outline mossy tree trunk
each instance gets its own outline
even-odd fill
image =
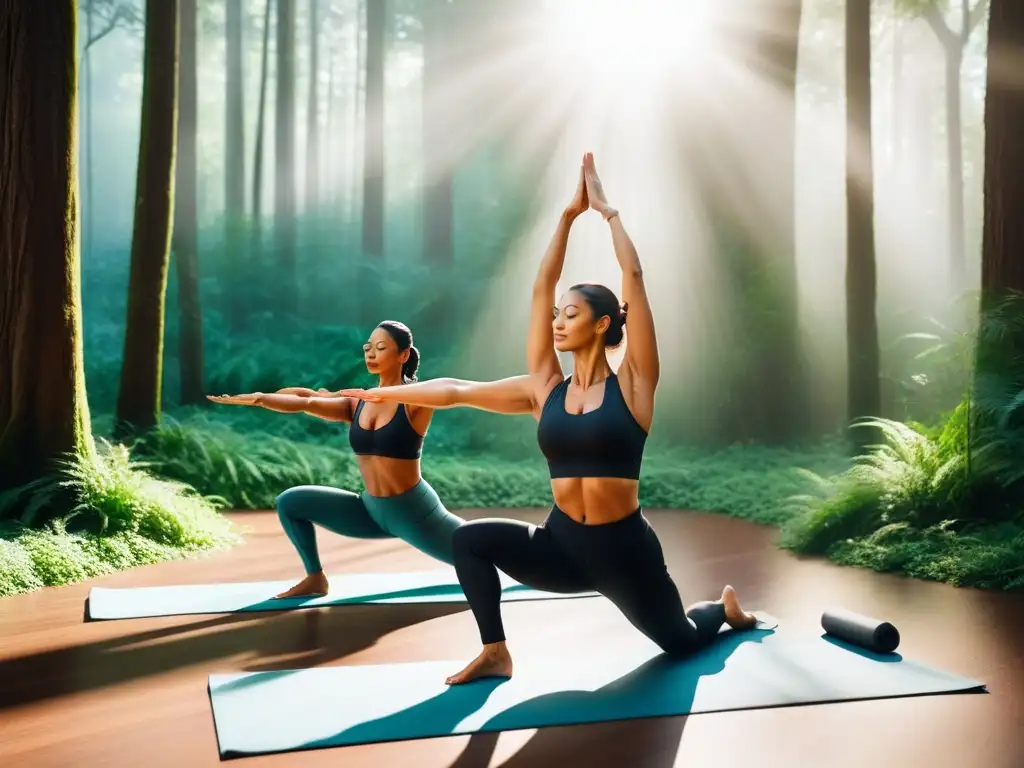
[[[146,0],[145,43],[141,124],[125,341],[114,434],[122,438],[131,432],[151,428],[159,422],[161,410],[162,368],[165,301],[174,196],[175,149],[177,120],[179,0]]]
[[[66,455],[89,456],[94,451],[84,375],[82,344],[78,183],[77,49],[77,0],[7,0],[0,4],[0,133],[0,490],[15,487],[51,472],[54,461]]]
[[[876,310],[877,278],[874,232],[874,184],[871,124],[871,3],[847,2],[846,7],[846,185],[847,235],[846,280],[848,391],[848,416],[851,421],[861,418],[879,416],[881,406],[879,345]],[[859,449],[880,439],[874,430],[859,427],[850,430],[851,441]]]
[[[205,404],[203,337],[202,316],[199,287],[197,230],[197,147],[198,131],[197,76],[197,0],[180,0],[180,25],[179,98],[175,194],[174,199],[174,234],[173,243],[179,295],[179,364],[182,404]],[[228,2],[229,9],[237,3]]]
[[[226,263],[233,277],[247,273],[244,256],[245,212],[245,151],[243,49],[243,8],[241,0],[228,0],[226,6],[226,25],[225,145],[225,235]],[[239,331],[244,327],[242,287],[237,282],[228,284],[224,310],[229,327]],[[184,107],[184,80],[182,86],[182,98]],[[179,131],[183,125],[179,121]]]

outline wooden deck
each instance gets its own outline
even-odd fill
[[[1001,768],[1024,764],[1024,598],[911,581],[796,559],[771,547],[769,530],[725,517],[657,511],[647,513],[662,539],[671,570],[687,602],[717,596],[724,582],[732,583],[748,606],[767,609],[783,621],[817,632],[823,607],[841,606],[894,621],[902,633],[902,655],[986,682],[991,694],[939,696],[761,710],[403,742],[242,759],[245,767],[286,766],[509,768],[727,766],[940,766]],[[89,583],[0,600],[0,765],[21,768],[101,768],[217,765],[219,760],[206,684],[209,673],[471,657],[479,649],[476,630],[467,606],[364,606],[228,616],[203,616],[83,623],[83,606]],[[197,561],[163,564],[101,578],[95,585],[126,586],[297,578],[300,565],[271,513],[235,513],[251,530],[244,546]],[[605,600],[574,601],[570,614],[562,601],[508,604],[504,609],[510,646],[520,667],[536,655],[589,643],[630,643],[635,632]],[[359,542],[321,534],[323,559],[328,572],[434,568],[437,564],[398,541]],[[501,513],[538,522],[543,511]]]

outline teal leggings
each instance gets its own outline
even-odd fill
[[[340,535],[364,539],[399,538],[432,557],[449,565],[453,564],[452,537],[454,532],[464,521],[459,517],[448,512],[431,486],[422,478],[412,489],[393,497],[378,497],[325,486],[296,486],[285,491],[276,499],[276,508],[284,530],[300,555],[308,575],[323,570],[318,551],[314,524]]]

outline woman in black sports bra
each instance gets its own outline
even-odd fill
[[[653,418],[655,392],[659,376],[659,359],[653,319],[637,254],[617,212],[607,202],[590,153],[585,154],[575,197],[563,214],[536,278],[527,348],[529,374],[492,382],[438,379],[386,389],[342,390],[344,394],[375,402],[405,402],[440,408],[467,406],[507,414],[532,413],[538,420],[538,441],[550,468],[554,506],[542,526],[502,519],[468,521],[454,533],[455,567],[479,627],[484,650],[463,670],[446,681],[453,685],[484,677],[509,677],[513,671],[501,620],[499,570],[536,589],[567,593],[596,590],[612,600],[629,621],[667,653],[684,656],[712,642],[724,623],[738,629],[753,627],[757,620],[742,609],[733,588],[726,586],[719,600],[694,604],[685,613],[679,593],[667,570],[659,540],[640,509],[638,490],[643,450]],[[610,226],[615,253],[623,274],[623,306],[608,287],[594,284],[573,285],[551,312],[555,288],[562,270],[570,226],[589,207],[600,213]],[[605,349],[617,347],[622,341],[629,307],[629,343],[617,375],[609,366]],[[573,375],[565,379],[555,350],[573,352]]]
[[[329,586],[319,558],[314,525],[354,538],[399,538],[442,562],[453,564],[452,534],[464,521],[447,510],[420,472],[421,447],[434,411],[430,407],[398,404],[370,405],[340,394],[295,387],[283,389],[276,393],[210,397],[213,402],[259,406],[282,413],[305,413],[330,421],[350,423],[349,441],[357,460],[366,490],[361,494],[326,486],[300,486],[287,489],[277,498],[276,506],[283,528],[297,550],[305,568],[306,578],[278,597],[318,596],[328,593]],[[366,368],[379,377],[379,387],[386,388],[415,380],[420,357],[409,328],[396,321],[383,321],[374,329],[363,349]]]

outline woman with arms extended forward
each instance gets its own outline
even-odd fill
[[[447,565],[453,563],[452,534],[463,521],[446,509],[431,486],[422,477],[420,467],[421,448],[434,410],[428,407],[365,404],[339,394],[292,386],[271,394],[256,393],[231,396],[209,396],[210,401],[227,404],[258,406],[283,413],[304,413],[329,421],[350,423],[349,437],[366,490],[361,494],[338,488],[306,485],[287,489],[277,498],[276,507],[282,526],[301,558],[307,576],[277,598],[327,595],[329,585],[319,557],[314,524],[338,534],[364,539],[399,538]],[[383,321],[375,328],[362,348],[367,371],[377,376],[381,388],[416,380],[419,354],[408,326],[396,321]]]
[[[734,590],[726,585],[719,601],[696,603],[685,612],[676,586],[669,575],[659,540],[640,509],[638,488],[642,454],[652,420],[660,367],[654,325],[638,257],[616,210],[607,203],[591,154],[585,156],[575,197],[563,214],[535,281],[527,349],[529,374],[492,382],[439,379],[395,387],[341,391],[348,395],[375,402],[395,401],[437,408],[467,406],[507,414],[532,413],[538,420],[538,442],[549,464],[554,506],[541,526],[503,519],[484,519],[465,523],[453,536],[455,569],[478,624],[484,649],[467,667],[447,680],[448,684],[465,683],[481,677],[510,677],[513,670],[501,620],[499,570],[533,588],[565,593],[596,590],[611,600],[634,626],[671,655],[687,655],[712,642],[724,623],[738,629],[754,627],[756,617],[743,611]],[[623,306],[604,285],[574,285],[551,311],[572,222],[589,207],[601,214],[611,228],[615,253],[623,274]],[[611,371],[605,351],[621,344],[629,308],[629,343],[617,376]],[[555,350],[573,352],[573,376],[564,379]]]

